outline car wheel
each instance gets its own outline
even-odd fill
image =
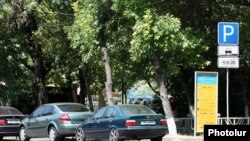
[[[19,134],[20,141],[29,141],[30,139],[27,135],[27,133],[25,127],[22,126],[20,129]]]
[[[85,139],[85,135],[83,129],[80,127],[79,126],[76,130],[75,136],[76,140],[77,141],[84,141]]]
[[[151,141],[162,141],[162,137],[158,137],[156,138],[152,138]]]
[[[52,141],[60,141],[64,139],[63,136],[58,135],[58,134],[57,130],[53,127],[50,127],[49,132],[49,140]]]
[[[121,141],[123,140],[118,138],[120,138],[118,130],[114,128],[113,128],[110,130],[109,141]]]
[[[3,138],[3,136],[0,136],[0,140],[4,139]]]

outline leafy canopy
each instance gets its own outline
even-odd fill
[[[159,15],[152,10],[146,10],[142,18],[136,21],[134,28],[133,38],[131,42],[131,49],[130,49],[132,60],[136,62],[141,62],[146,59],[151,58],[152,61],[152,52],[156,53],[160,58],[166,72],[170,76],[173,74],[177,74],[180,68],[186,68],[198,66],[200,67],[204,67],[210,63],[205,61],[202,57],[202,53],[208,50],[208,47],[204,44],[203,40],[194,33],[191,28],[182,29],[181,26],[180,20],[168,13],[164,15]]]

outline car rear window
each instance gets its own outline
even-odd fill
[[[149,108],[145,106],[133,105],[129,105],[125,106],[121,106],[120,108],[121,110],[124,115],[128,115],[143,114],[156,114],[154,111]]]
[[[22,113],[18,110],[14,108],[10,107],[0,107],[0,115],[22,115]]]
[[[58,105],[59,109],[64,112],[85,112],[90,110],[85,106],[83,105],[73,105],[68,104],[64,105]]]

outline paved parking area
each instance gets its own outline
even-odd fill
[[[3,141],[19,141],[18,137],[4,137]],[[49,141],[49,139],[47,138],[33,138],[29,141]],[[75,141],[75,139],[70,138],[66,138],[65,141]]]
[[[187,136],[165,136],[162,141],[203,141],[203,137],[199,137]],[[3,141],[18,141],[20,140],[16,137],[4,137]],[[47,138],[33,138],[29,141],[49,141],[49,139]],[[63,141],[75,141],[75,139],[73,138],[67,138]],[[151,141],[148,139],[144,139],[146,140],[140,140],[143,141]],[[128,141],[137,141],[135,140],[125,140]]]
[[[3,141],[19,141],[19,139],[15,137],[4,137]],[[47,138],[33,138],[29,141],[49,141],[49,139]],[[67,138],[63,141],[75,141],[75,139],[71,138]],[[137,141],[135,140],[126,140],[129,141]],[[151,141],[149,140],[140,140],[143,141]]]

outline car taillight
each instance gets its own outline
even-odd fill
[[[167,120],[165,119],[161,119],[160,122],[161,125],[167,125]]]
[[[6,124],[5,120],[1,120],[0,118],[0,125],[5,125]]]
[[[125,126],[136,126],[136,121],[134,120],[126,120]]]
[[[68,114],[63,114],[59,119],[59,120],[64,121],[70,121],[70,118]]]

